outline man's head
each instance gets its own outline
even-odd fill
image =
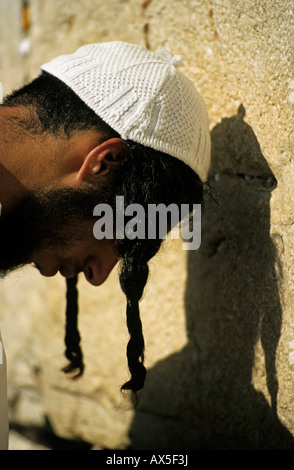
[[[42,74],[32,82],[5,99],[4,108],[20,110],[9,122],[24,138],[19,140],[19,148],[21,152],[21,141],[30,142],[49,154],[38,156],[45,162],[36,161],[36,166],[46,170],[46,163],[51,162],[48,179],[42,172],[37,173],[38,182],[18,192],[18,197],[3,209],[0,234],[7,257],[1,254],[0,269],[4,273],[27,262],[34,262],[42,274],[53,275],[59,271],[68,278],[75,279],[78,272],[83,271],[87,279],[95,285],[100,285],[107,277],[116,262],[120,263],[120,283],[127,300],[127,321],[130,337],[127,351],[131,378],[124,388],[136,391],[143,386],[145,376],[144,359],[144,343],[138,305],[148,278],[148,262],[157,252],[162,242],[161,238],[97,240],[93,237],[93,209],[100,202],[115,206],[116,196],[123,196],[125,205],[139,204],[146,209],[149,204],[189,204],[191,208],[202,200],[202,184],[198,174],[207,169],[209,157],[209,136],[208,123],[202,100],[186,79],[176,71],[174,61],[168,56],[154,55],[140,47],[117,43],[87,46],[71,56],[63,56],[44,66]],[[68,310],[67,356],[75,367],[82,368],[79,338],[75,331],[69,332],[72,326],[76,331],[76,317]],[[11,257],[7,247],[18,246]],[[73,288],[72,281],[68,281],[69,291]],[[50,147],[44,145],[49,139]]]

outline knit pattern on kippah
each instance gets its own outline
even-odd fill
[[[181,56],[172,57],[168,49],[160,48],[156,54],[140,46],[121,42],[111,42],[82,46],[75,54],[61,56],[42,66],[42,69],[54,75],[65,83],[93,110],[124,139],[131,140],[181,159],[198,173],[201,177],[205,177],[210,161],[210,140],[208,119],[204,103],[191,81],[176,68],[181,62]]]

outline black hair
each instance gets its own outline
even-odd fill
[[[114,208],[116,195],[124,196],[125,205],[136,203],[143,206],[148,217],[147,204],[190,204],[190,208],[202,202],[203,188],[200,178],[191,168],[178,159],[127,140],[129,152],[117,169],[111,183],[112,190],[109,201]],[[95,129],[105,134],[105,139],[119,135],[98,117],[71,89],[51,75],[43,72],[40,76],[20,90],[15,91],[4,100],[4,106],[20,106],[30,111],[30,118],[21,122],[22,127],[31,132],[40,133],[49,131],[57,135],[62,133],[69,137],[74,132],[87,129]],[[143,388],[146,374],[144,363],[144,340],[139,305],[149,274],[148,262],[160,249],[162,240],[158,233],[155,239],[124,238],[114,240],[120,262],[119,282],[126,297],[126,311],[127,325],[130,337],[127,347],[127,357],[131,378],[122,386],[122,390],[131,390],[135,392]],[[84,369],[83,359],[78,328],[78,306],[77,277],[67,280],[66,334],[65,336],[66,350],[65,354],[70,363],[63,371],[67,372],[78,371],[76,376],[80,376]]]

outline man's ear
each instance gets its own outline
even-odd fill
[[[118,165],[125,156],[127,152],[127,145],[125,141],[119,138],[111,138],[98,145],[91,150],[85,157],[79,171],[78,172],[77,179],[86,181],[96,176],[100,176],[104,175],[112,168]]]

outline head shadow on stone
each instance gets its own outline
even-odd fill
[[[294,448],[292,437],[276,416],[278,385],[275,363],[276,352],[281,330],[282,313],[278,290],[280,272],[274,244],[270,235],[270,199],[277,182],[263,154],[253,129],[245,122],[245,109],[241,104],[235,116],[223,118],[212,130],[212,157],[202,215],[202,242],[199,250],[188,252],[187,266],[188,270],[185,297],[186,321],[188,342],[185,348],[156,364],[148,373],[146,382],[130,433],[133,444],[149,448],[204,449],[247,449]],[[263,349],[267,390],[271,404],[252,386],[252,375],[255,362],[255,351],[257,343]]]

